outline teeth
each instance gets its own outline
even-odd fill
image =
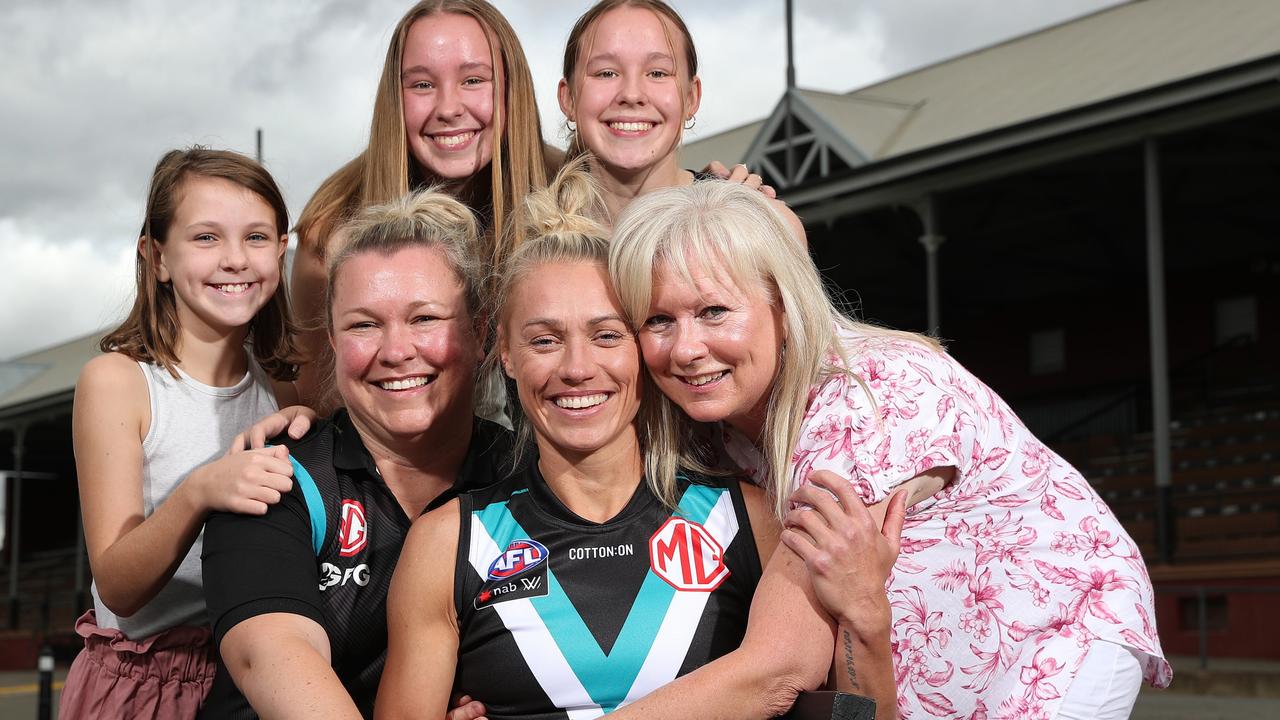
[[[235,284],[228,284],[214,285],[215,288],[222,292],[230,294],[237,294],[245,292],[250,287],[250,283],[239,283]]]
[[[408,378],[399,380],[383,381],[378,383],[381,388],[385,390],[407,390],[430,383],[430,378],[426,376],[417,376],[419,377]]]
[[[474,130],[454,135],[442,135],[432,136],[432,140],[437,144],[446,147],[455,147],[463,144],[470,140],[475,134]]]
[[[557,406],[568,409],[581,409],[595,406],[601,404],[606,401],[608,396],[602,393],[593,395],[581,396],[565,396],[556,398],[554,402]]]
[[[724,376],[727,371],[722,371],[718,372],[683,378],[685,383],[695,386],[701,386],[707,384]]]
[[[639,132],[651,130],[654,123],[648,122],[612,122],[608,125],[613,129],[625,132]]]

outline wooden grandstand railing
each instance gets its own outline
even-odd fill
[[[1173,435],[1173,465],[1171,495],[1175,509],[1176,561],[1198,561],[1207,559],[1259,557],[1280,554],[1280,408],[1267,397],[1256,407],[1208,411],[1177,423]],[[1155,551],[1155,491],[1149,433],[1124,437],[1108,436],[1085,438],[1060,448],[1092,483],[1145,553]]]

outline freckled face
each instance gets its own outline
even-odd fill
[[[660,390],[695,420],[703,422],[725,421],[754,439],[763,425],[769,395],[778,373],[780,353],[785,332],[783,311],[759,289],[741,287],[723,273],[715,272],[698,261],[690,264],[693,285],[667,265],[655,266],[650,310],[639,335],[644,361]]]
[[[645,171],[667,163],[673,165],[684,122],[698,111],[701,93],[700,79],[689,77],[682,37],[675,27],[650,10],[625,6],[611,10],[600,17],[588,31],[575,78],[561,79],[558,96],[563,113],[577,126],[576,132],[584,144],[610,172],[629,173]]]
[[[479,23],[471,16],[440,12],[415,21],[409,28],[401,63],[401,93],[408,146],[414,159],[434,176],[446,180],[464,180],[490,164],[492,158],[495,84],[501,94],[501,81],[493,66],[488,39]]]
[[[499,339],[504,370],[516,381],[520,403],[537,436],[540,453],[554,452],[562,457],[578,457],[604,450],[626,451],[638,443],[633,423],[640,403],[640,363],[637,345],[610,285],[606,269],[595,262],[543,264],[517,282],[508,299],[509,309]]]
[[[372,252],[350,258],[340,270],[334,284],[331,340],[335,355],[335,371],[338,390],[358,429],[376,436],[404,436],[428,432],[436,422],[471,422],[475,373],[482,351],[473,318],[469,315],[462,283],[438,248],[409,247],[387,256]]]

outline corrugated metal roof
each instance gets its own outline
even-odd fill
[[[1233,0],[1216,4],[1198,0],[1136,0],[907,73],[842,95],[801,90],[806,99],[874,162],[1142,91],[1280,53],[1280,3],[1275,0]],[[741,161],[755,138],[746,136],[748,128],[763,126],[763,120],[689,144],[682,151],[681,162],[688,167],[715,156],[726,163]],[[867,109],[878,103],[916,109],[894,114]],[[850,104],[839,99],[865,101]]]
[[[68,341],[58,345],[17,357],[0,364],[0,367],[23,368],[24,380],[15,387],[0,395],[0,412],[40,399],[66,393],[74,389],[79,374],[85,363],[99,353],[98,343],[106,331],[100,331]]]
[[[714,160],[730,164],[740,161],[745,155],[746,151],[764,124],[762,119],[683,145],[679,151],[679,161],[681,167],[692,170],[701,170]]]

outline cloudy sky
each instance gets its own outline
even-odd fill
[[[0,215],[0,263],[8,279],[0,285],[0,360],[45,347],[117,322],[131,302],[132,257],[150,170],[164,150],[196,143],[253,153],[255,128],[264,129],[264,160],[283,188],[294,217],[323,178],[356,153],[365,143],[374,87],[392,27],[411,3],[407,0],[225,0],[197,3],[143,0],[6,0],[0,3]],[[799,86],[841,92],[1111,5],[1118,0],[795,0]],[[693,140],[758,118],[770,111],[785,85],[784,0],[674,0],[696,37],[705,93]],[[520,35],[533,70],[548,139],[557,143],[561,119],[553,97],[567,30],[591,0],[494,0]]]

